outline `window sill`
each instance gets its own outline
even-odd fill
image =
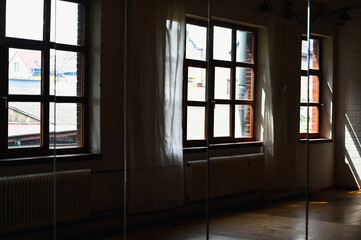
[[[54,155],[48,155],[44,156],[24,157],[14,158],[10,158],[0,159],[0,166],[9,166],[24,165],[35,164],[52,163],[54,160]],[[76,161],[95,160],[99,160],[103,158],[102,154],[88,153],[80,153],[78,154],[72,154],[56,155],[56,161],[63,162],[71,161],[72,162]]]
[[[224,149],[239,148],[246,147],[263,146],[263,142],[261,141],[249,141],[251,142],[246,142],[228,143],[210,144],[209,147],[211,149]],[[208,149],[207,148],[206,146],[201,146],[199,147],[184,147],[183,150],[184,153],[203,152],[204,152]]]
[[[328,143],[333,142],[333,139],[325,138],[319,137],[321,138],[311,138],[308,140],[310,144],[311,143]],[[302,138],[301,140],[300,138],[300,143],[306,143],[307,141],[307,139],[306,138]]]

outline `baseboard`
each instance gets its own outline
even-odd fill
[[[336,188],[333,186],[329,186],[327,187],[314,188],[312,189],[314,193],[319,192],[321,192],[331,190]]]
[[[335,189],[348,190],[353,191],[357,190],[361,190],[360,188],[352,186],[342,186],[338,185],[333,187]]]
[[[286,198],[298,196],[306,193],[306,189],[304,188],[297,188],[293,189],[289,189],[271,190],[264,190],[261,192],[261,196],[264,201],[267,202],[284,199]],[[309,193],[312,193],[312,189],[310,189]]]

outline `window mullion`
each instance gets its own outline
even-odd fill
[[[50,67],[50,38],[51,16],[51,0],[44,0],[44,21],[43,36],[44,42],[46,47],[43,49],[42,56],[43,63],[42,70],[43,68],[42,83],[42,93],[43,97],[42,106],[42,132],[41,130],[42,136],[42,140],[41,144],[44,150],[44,151],[48,151],[49,147],[49,121],[50,123],[49,116],[50,116],[49,109],[49,103],[50,97],[49,99]]]
[[[7,102],[7,89],[8,84],[7,77],[7,68],[5,67],[1,68],[0,66],[0,82],[1,86],[0,91],[0,98],[1,96],[0,103],[0,125],[4,127],[0,127],[0,149],[1,153],[5,153],[7,148],[8,123]],[[0,45],[0,65],[3,66],[7,66],[7,48],[4,47]]]
[[[6,8],[5,1],[7,0],[0,0],[0,46],[1,48],[5,37],[5,22],[6,12]]]
[[[5,152],[7,148],[7,110],[5,101],[7,100],[2,97],[7,97],[7,84],[6,67],[0,67],[0,82],[1,86],[0,91],[0,125],[5,127],[0,127],[0,149],[1,153]],[[0,66],[7,66],[7,50],[4,46],[5,36],[5,19],[6,13],[5,0],[0,0]]]
[[[43,41],[46,42],[50,42],[50,30],[51,12],[51,0],[44,0],[44,17],[43,34]]]
[[[206,137],[209,141],[209,143],[212,143],[214,138],[213,128],[214,108],[214,84],[215,79],[214,72],[214,68],[215,66],[213,61],[214,31],[214,25],[211,21],[210,28],[207,29],[207,33],[209,32],[209,41],[208,48],[209,46],[207,60],[207,79],[208,79],[206,87],[207,87],[206,92],[206,97],[207,103],[206,112],[208,112],[208,115],[206,115],[206,131],[205,133]]]
[[[214,120],[213,122],[214,114],[214,110],[216,102],[214,93],[215,93],[214,89],[215,83],[214,84],[215,78],[215,67],[212,58],[210,58],[210,63],[209,65],[210,67],[208,72],[209,76],[209,80],[207,86],[207,100],[208,104],[207,105],[209,108],[209,113],[207,117],[209,126],[205,129],[207,129],[206,135],[210,134],[209,135],[209,137],[211,144],[213,141],[214,135],[213,131],[214,127]],[[212,41],[210,45],[212,47],[210,53],[211,57],[214,57],[213,56],[213,41]],[[212,35],[211,40],[214,40]]]
[[[85,100],[82,104],[82,110],[81,112],[83,121],[81,123],[81,139],[82,147],[89,147],[89,117],[87,116],[88,112],[88,105],[89,101],[88,95],[90,86],[88,84],[84,84],[89,82],[89,70],[88,72],[89,66],[89,40],[90,42],[89,35],[89,24],[83,24],[89,22],[89,1],[84,1],[85,8],[84,12],[80,11],[79,5],[78,8],[79,17],[78,28],[78,35],[82,34],[80,42],[82,41],[85,49],[84,49],[81,62],[82,63],[81,74],[78,70],[78,74],[80,73],[82,77],[81,82],[82,95]],[[80,44],[79,39],[77,44]]]
[[[231,77],[230,85],[231,83],[230,90],[231,88],[231,92],[230,115],[230,136],[233,140],[235,137],[235,102],[236,96],[235,98],[236,87],[235,70],[236,68],[234,63],[236,62],[236,29],[233,28],[232,31],[232,53],[231,60],[232,58]]]
[[[43,99],[42,104],[42,145],[47,151],[49,148],[49,114],[50,116],[49,109],[49,102],[50,98],[49,93],[50,71],[50,49],[48,48],[44,50],[42,55],[43,59],[43,63],[42,88]]]

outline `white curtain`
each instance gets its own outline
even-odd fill
[[[130,7],[129,44],[129,73],[127,87],[128,157],[130,164],[130,180],[128,206],[129,212],[139,212],[161,210],[182,205],[184,196],[182,130],[182,90],[185,20],[184,7],[176,0],[132,0]]]
[[[268,40],[263,42],[263,46],[265,53],[265,57],[269,59],[265,64],[266,71],[262,74],[265,88],[266,102],[264,118],[265,168],[265,177],[266,189],[289,189],[295,187],[296,182],[299,135],[299,116],[300,86],[301,51],[302,29],[300,24],[294,20],[282,19],[271,15],[268,19],[267,32],[262,33]],[[264,43],[268,42],[268,46]]]

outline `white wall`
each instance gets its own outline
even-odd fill
[[[336,149],[335,153],[336,161],[336,184],[342,186],[358,187],[360,183],[361,169],[361,147],[360,143],[361,131],[361,54],[361,10],[348,11],[351,16],[351,20],[338,28],[337,69],[337,80],[336,125]]]

